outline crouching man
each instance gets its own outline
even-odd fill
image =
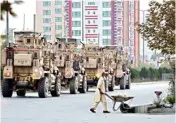
[[[95,93],[94,99],[94,103],[91,109],[90,110],[91,112],[96,113],[95,111],[97,107],[100,102],[103,104],[103,113],[110,113],[107,109],[107,103],[105,94],[106,90],[105,86],[106,82],[106,81],[108,78],[108,73],[109,75],[108,70],[105,70],[102,74],[102,75],[98,81],[97,86]]]

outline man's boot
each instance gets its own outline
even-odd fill
[[[94,109],[92,108],[89,110],[93,113],[96,113]]]
[[[103,113],[111,113],[108,111],[103,111]]]

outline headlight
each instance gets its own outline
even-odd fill
[[[98,73],[96,75],[97,78],[100,78],[101,75]]]
[[[38,69],[34,69],[34,72],[37,73],[40,71]]]

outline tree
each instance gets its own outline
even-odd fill
[[[163,0],[163,2],[162,3],[152,0],[149,4],[150,9],[148,10],[149,14],[149,15],[146,20],[146,23],[140,24],[139,23],[139,28],[138,28],[144,39],[148,41],[148,45],[152,50],[156,49],[157,50],[161,50],[161,53],[166,54],[175,54],[175,1],[173,0]]]
[[[12,8],[12,4],[19,4],[23,3],[23,1],[17,0],[14,1],[14,3],[12,3],[8,1],[6,1],[4,0],[4,1],[0,3],[1,5],[1,13],[0,11],[1,20],[4,20],[3,16],[6,12],[10,13],[11,16],[16,17],[17,16],[15,12],[14,12]]]

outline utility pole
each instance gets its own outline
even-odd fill
[[[145,43],[144,38],[143,36],[142,40],[143,38],[143,64],[145,60],[145,55],[144,57],[145,53],[145,48],[144,41]],[[146,10],[139,10],[142,11],[143,17],[143,23],[145,23],[145,11],[148,11]]]
[[[6,15],[6,46],[9,47],[10,47],[9,40],[9,14],[7,10]],[[7,1],[8,3],[8,0]]]

